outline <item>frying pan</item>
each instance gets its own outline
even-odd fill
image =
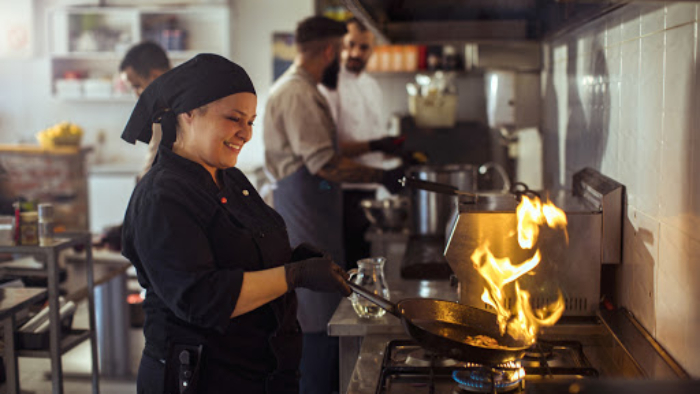
[[[411,298],[402,300],[395,304],[349,281],[348,284],[354,292],[379,306],[400,319],[405,330],[419,345],[440,355],[459,360],[493,366],[522,358],[531,344],[518,340],[507,334],[503,337],[500,333],[496,315],[480,309],[447,301],[423,298]],[[473,345],[464,342],[464,337],[476,335],[485,335],[494,339],[504,348],[485,347]]]

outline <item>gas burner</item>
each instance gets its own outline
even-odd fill
[[[453,371],[452,375],[453,379],[457,383],[457,387],[453,390],[453,394],[460,394],[470,392],[488,393],[492,392],[503,393],[510,392],[522,387],[521,383],[526,374],[519,362],[509,362],[492,368],[478,364],[468,363],[466,369]]]
[[[440,367],[449,367],[459,364],[456,360],[441,356],[421,348],[419,348],[410,352],[406,357],[405,364],[410,366],[429,367],[427,366]]]
[[[536,343],[530,347],[526,352],[524,356],[525,358],[536,359],[550,359],[553,357],[553,353],[554,345],[547,343]]]

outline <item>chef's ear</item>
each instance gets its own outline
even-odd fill
[[[186,124],[190,124],[193,122],[196,110],[191,110],[182,113],[179,115],[181,119],[182,122]]]

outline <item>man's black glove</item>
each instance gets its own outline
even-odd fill
[[[299,288],[305,288],[313,291],[330,293],[337,292],[346,297],[353,293],[346,281],[349,275],[329,258],[325,257],[315,257],[308,259],[291,263],[285,265],[285,275],[289,291]]]
[[[292,252],[291,261],[294,262],[316,257],[329,257],[329,255],[325,252],[308,243],[305,242],[298,245]]]
[[[389,170],[383,172],[381,182],[384,187],[392,194],[396,194],[403,189],[403,185],[400,181],[405,177],[405,171],[403,167],[399,167],[395,169]]]
[[[384,153],[392,155],[396,155],[400,153],[402,149],[405,137],[385,137],[378,139],[369,141],[369,147],[370,151],[380,151]]]

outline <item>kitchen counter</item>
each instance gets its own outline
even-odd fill
[[[363,339],[369,335],[388,335],[394,338],[405,334],[404,330],[399,319],[392,315],[386,314],[380,318],[368,319],[359,317],[355,312],[349,299],[342,299],[328,326],[328,335],[339,337],[340,359],[340,381],[341,393],[345,391],[360,353],[360,349],[363,344]],[[418,297],[425,298],[434,298],[452,301],[456,301],[457,297],[456,288],[450,286],[449,281],[391,280],[387,278],[388,285],[390,290],[390,299],[395,302],[402,299]]]

